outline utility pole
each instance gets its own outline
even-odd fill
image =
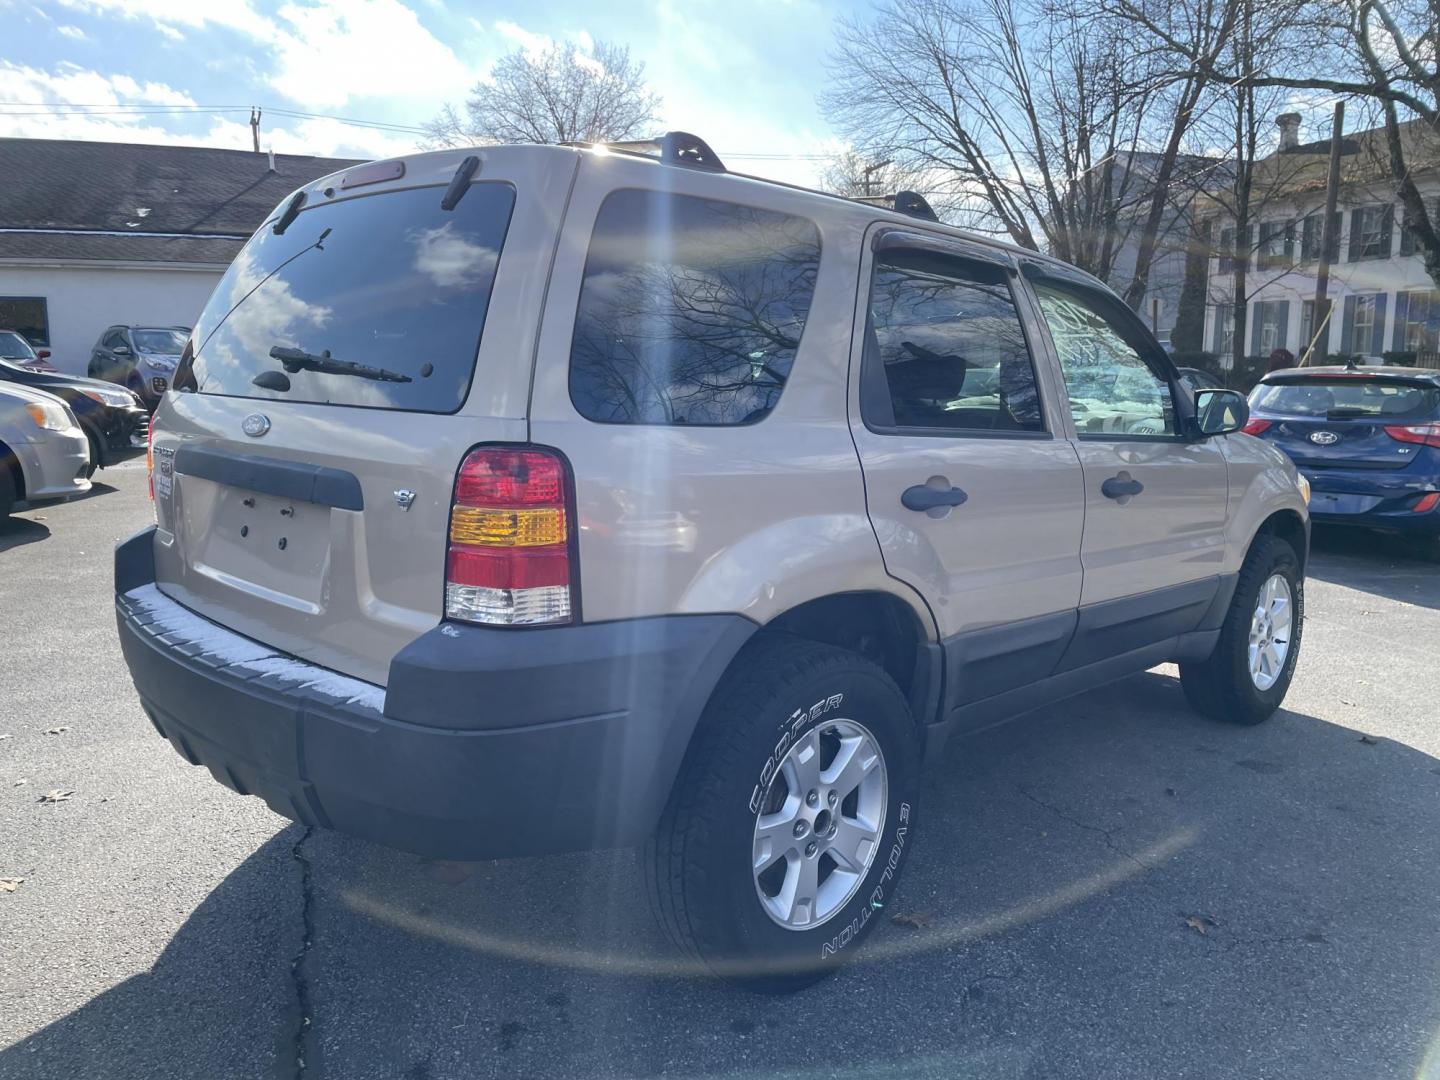
[[[1332,249],[1338,248],[1339,230],[1336,215],[1340,174],[1344,117],[1344,100],[1335,103],[1321,244],[1319,256],[1312,322],[1312,342],[1307,343],[1306,352],[1301,361],[1301,366],[1307,366],[1314,356],[1324,360],[1330,329],[1330,316],[1328,290]]]
[[[891,159],[888,159],[863,167],[861,171],[863,192],[866,197],[873,196],[871,175],[881,169],[893,163]]]
[[[258,154],[260,151],[260,146],[258,134],[262,112],[259,107],[252,106],[249,123],[252,130],[252,135],[253,151]]]

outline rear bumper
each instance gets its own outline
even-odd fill
[[[1440,490],[1440,475],[1415,474],[1412,468],[1390,472],[1367,470],[1300,470],[1312,484],[1312,495],[1309,510],[1312,522],[1323,525],[1349,525],[1412,533],[1440,533],[1440,505],[1417,512],[1415,506],[1428,494]]]
[[[124,654],[146,713],[180,754],[241,794],[256,794],[283,816],[429,856],[459,859],[492,858],[635,844],[653,830],[709,692],[755,626],[741,616],[676,616],[543,630],[496,630],[445,624],[416,640],[392,661],[388,691],[276,652],[193,614],[155,589],[151,528],[122,543],[116,551],[117,622]]]

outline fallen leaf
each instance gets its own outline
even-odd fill
[[[923,929],[929,927],[934,919],[929,913],[900,913],[891,917],[891,922],[896,925],[905,926],[917,929]]]
[[[1355,706],[1355,702],[1344,699],[1339,699],[1341,704],[1353,707]]]
[[[1361,743],[1369,745],[1374,745],[1378,744],[1379,740],[1366,734],[1362,734],[1359,740]]]
[[[51,789],[39,798],[39,802],[55,802],[68,801],[74,793],[73,790],[59,789]]]
[[[14,782],[14,787],[22,786],[28,783],[28,779],[23,778]]]
[[[21,878],[0,878],[0,892],[13,893],[27,879]]]
[[[49,735],[57,735],[69,730],[69,726],[58,726],[56,727],[45,730],[44,734]]]
[[[1210,929],[1218,926],[1218,921],[1210,916],[1202,914],[1184,916],[1184,924],[1203,936],[1208,935]]]

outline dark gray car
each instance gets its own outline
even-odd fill
[[[153,410],[169,386],[189,333],[189,328],[176,326],[158,327],[115,325],[105,329],[93,349],[88,367],[89,376],[124,385],[140,396],[148,408]]]

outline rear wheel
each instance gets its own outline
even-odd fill
[[[919,778],[919,738],[904,695],[884,671],[856,653],[784,635],[766,634],[749,643],[708,705],[647,856],[647,878],[656,914],[678,948],[723,978],[760,990],[789,991],[814,983],[840,965],[879,921],[879,910],[891,897],[912,833]]]
[[[100,466],[102,459],[102,450],[100,442],[95,433],[87,428],[85,432],[89,448],[89,462],[84,472],[84,478],[88,480],[92,478],[96,470]]]
[[[1180,664],[1182,686],[1191,706],[1210,718],[1246,725],[1258,724],[1272,715],[1280,706],[1292,680],[1301,645],[1304,609],[1303,580],[1296,554],[1289,544],[1270,535],[1257,536],[1241,569],[1234,594],[1217,643],[1211,655],[1203,661]]]

